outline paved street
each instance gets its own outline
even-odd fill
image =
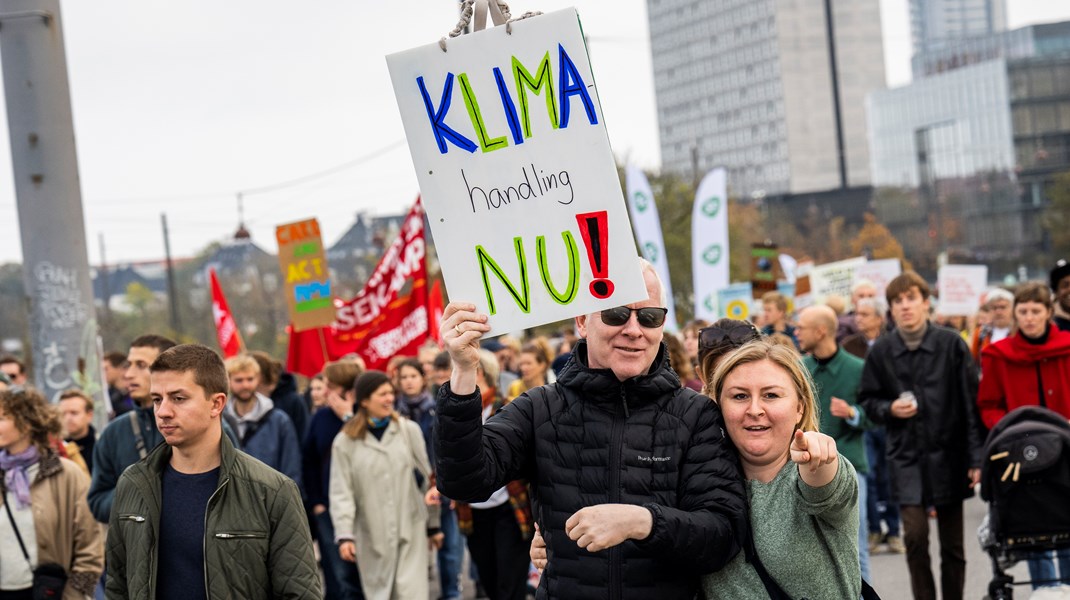
[[[967,579],[965,599],[970,600],[979,600],[985,596],[991,576],[991,563],[987,555],[981,549],[976,536],[976,532],[986,510],[986,505],[977,496],[965,504],[965,545],[967,553]],[[884,553],[871,557],[871,567],[873,571],[873,585],[883,600],[910,600],[911,596],[909,579],[904,555]],[[935,521],[932,521],[931,538],[932,545],[930,553],[933,558],[933,571],[939,582],[939,549],[936,540]],[[1028,573],[1024,563],[1015,566],[1010,572],[1017,580],[1028,580]],[[474,598],[474,589],[470,581],[464,576],[463,580],[465,600]],[[1016,586],[1015,598],[1029,598],[1029,586]],[[433,581],[431,599],[438,598],[437,577]]]
[[[987,592],[987,587],[992,575],[991,562],[987,554],[983,552],[977,540],[976,531],[986,511],[986,505],[976,496],[965,504],[964,521],[965,543],[967,559],[967,578],[965,598],[969,600],[978,600],[984,597]],[[907,600],[911,598],[909,577],[904,555],[892,554],[879,554],[871,558],[871,568],[873,572],[873,585],[883,600]],[[939,548],[935,521],[930,521],[930,555],[933,559],[933,571],[939,588]],[[1028,579],[1028,573],[1024,563],[1017,565],[1010,571],[1016,580],[1024,581]],[[1029,598],[1029,585],[1015,587],[1015,598]]]

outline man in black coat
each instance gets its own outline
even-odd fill
[[[971,496],[980,476],[983,432],[976,405],[978,375],[968,347],[955,331],[929,324],[929,286],[918,274],[909,271],[893,279],[885,290],[897,328],[875,340],[865,362],[859,397],[869,419],[886,426],[892,501],[899,503],[908,565],[914,599],[937,599],[929,552],[928,507],[936,507],[941,553],[941,598],[952,600],[963,598],[965,574],[965,557],[963,537],[963,500]]]
[[[472,304],[452,303],[444,310],[442,332],[454,365],[450,381],[439,390],[436,435],[437,486],[444,495],[463,501],[482,501],[507,482],[521,478],[531,482],[534,516],[547,543],[548,563],[538,591],[537,598],[677,599],[690,600],[696,592],[700,575],[720,569],[737,554],[746,527],[746,499],[735,450],[725,435],[720,411],[711,400],[684,387],[669,366],[667,351],[662,343],[665,314],[663,288],[649,263],[643,264],[648,299],[575,319],[581,339],[556,383],[532,389],[515,400],[481,426],[481,396],[475,382],[480,337],[489,330],[486,315],[477,314]]]

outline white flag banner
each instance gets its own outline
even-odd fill
[[[627,166],[626,171],[626,183],[628,198],[628,207],[634,231],[643,255],[655,268],[665,288],[668,312],[665,327],[666,331],[674,332],[678,330],[668,266],[660,221],[653,194],[645,174],[636,166]]]
[[[726,172],[724,168],[717,168],[709,172],[703,179],[696,193],[692,217],[692,266],[695,318],[713,322],[719,318],[717,292],[729,285],[729,244],[726,187]]]

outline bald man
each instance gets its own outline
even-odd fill
[[[859,560],[863,579],[870,581],[867,533],[866,496],[867,487],[865,478],[868,468],[863,434],[868,423],[863,410],[857,403],[857,393],[861,380],[864,361],[839,348],[836,339],[838,321],[836,313],[828,306],[810,306],[799,314],[796,334],[801,350],[808,353],[803,362],[813,378],[817,390],[820,420],[820,430],[835,439],[839,451],[855,468],[858,480],[860,525],[859,530]]]

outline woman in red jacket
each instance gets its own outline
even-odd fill
[[[979,388],[978,403],[982,419],[988,428],[993,427],[1005,414],[1021,406],[1038,405],[1054,411],[1070,420],[1070,332],[1063,331],[1052,324],[1053,304],[1051,291],[1044,282],[1028,282],[1019,287],[1014,296],[1014,315],[1017,327],[1016,333],[982,350],[982,377]],[[1049,553],[1034,553],[1028,560],[1030,579],[1036,582],[1051,582],[1056,579],[1055,562]],[[1056,556],[1060,571],[1059,579],[1070,582],[1070,550],[1060,550]],[[1033,583],[1034,588],[1044,584]]]
[[[978,397],[980,413],[986,427],[991,428],[1007,413],[1020,406],[1041,405],[1070,419],[1070,333],[1052,326],[1053,304],[1051,291],[1044,282],[1028,282],[1021,285],[1014,295],[1014,313],[1017,329],[1014,334],[985,348],[982,354],[982,376]]]

